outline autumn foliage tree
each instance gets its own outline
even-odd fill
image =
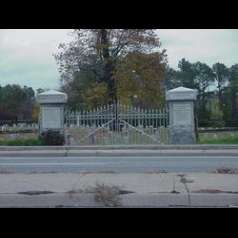
[[[164,84],[163,82],[166,64],[164,60],[164,56],[159,53],[144,54],[139,52],[133,52],[124,57],[118,65],[117,69],[115,72],[114,76],[116,80],[117,88],[117,96],[121,102],[125,102],[127,104],[131,103],[137,106],[149,108],[153,107],[157,107],[164,103]]]
[[[156,80],[157,95],[160,91],[160,83],[158,82],[163,80],[164,65],[166,64],[166,58],[165,51],[160,51],[161,44],[155,30],[149,29],[78,29],[73,31],[74,40],[67,44],[60,44],[59,51],[55,56],[61,76],[61,80],[63,88],[69,95],[69,99],[70,107],[75,109],[79,108],[96,106],[102,103],[113,103],[118,100],[119,94],[121,94],[119,98],[124,97],[130,98],[132,94],[126,86],[129,80],[133,85],[130,90],[134,90],[136,84],[140,82],[137,86],[138,95],[140,99],[145,98],[139,91],[139,85],[142,85],[140,91],[149,89],[144,94],[151,94],[149,83],[150,79],[154,87]],[[139,81],[134,81],[134,75],[131,73],[135,71]],[[122,89],[127,89],[124,93]],[[154,98],[159,98],[156,94]],[[144,86],[146,81],[147,88]],[[157,64],[161,64],[160,68]]]

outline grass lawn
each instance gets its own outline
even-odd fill
[[[38,139],[17,139],[13,140],[0,140],[0,146],[42,146],[42,142]]]
[[[23,133],[9,134],[5,133],[7,134],[0,134],[0,146],[38,146],[42,145],[42,142],[38,139],[38,135],[35,133]]]
[[[217,132],[215,133],[200,133],[199,135],[199,139],[198,144],[238,144],[238,132]]]

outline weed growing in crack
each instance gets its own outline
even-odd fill
[[[99,184],[97,183],[93,190],[94,194],[95,201],[99,203],[104,205],[106,207],[117,207],[121,206],[121,200],[120,196],[121,192],[120,188],[116,186],[110,186],[103,184]]]
[[[193,183],[193,180],[191,180],[187,179],[185,174],[181,174],[177,176],[181,177],[180,178],[180,181],[184,186],[188,196],[188,205],[191,206],[191,197],[189,188],[187,184],[189,183]]]

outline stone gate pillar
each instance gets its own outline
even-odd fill
[[[169,112],[169,144],[192,144],[196,143],[195,127],[194,110],[194,103],[197,98],[197,90],[190,89],[188,88],[181,87],[171,90],[166,93],[166,100],[168,104]]]
[[[39,126],[40,130],[40,134],[49,130],[59,131],[60,133],[64,134],[64,108],[65,104],[67,101],[67,95],[64,93],[53,90],[50,90],[45,92],[38,95],[37,98],[38,103],[39,101],[40,107]]]

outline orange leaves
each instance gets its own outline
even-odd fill
[[[114,73],[115,78],[117,83],[118,93],[118,97],[122,100],[130,100],[131,102],[135,101],[135,94],[137,97],[137,102],[142,105],[156,106],[160,105],[163,101],[164,92],[163,91],[163,84],[166,62],[160,52],[149,54],[145,54],[137,52],[128,54],[124,59],[123,58]]]

